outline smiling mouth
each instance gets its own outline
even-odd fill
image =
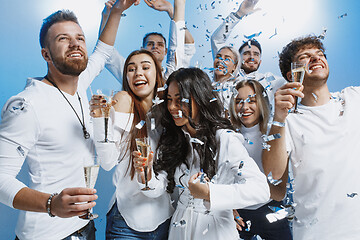
[[[243,118],[247,118],[251,116],[252,115],[254,114],[252,113],[240,113],[240,117]]]
[[[139,80],[134,82],[135,87],[137,87],[142,86],[147,84],[147,81],[143,80]]]
[[[82,53],[78,52],[75,52],[67,54],[67,57],[70,58],[80,58],[84,55]]]

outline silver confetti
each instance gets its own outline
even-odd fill
[[[202,145],[205,143],[200,140],[196,138],[191,138],[190,141],[192,143],[197,143],[201,145]]]
[[[25,152],[21,146],[18,146],[17,149],[17,151],[21,156],[25,156]]]
[[[145,124],[146,122],[143,120],[141,120],[135,127],[138,129],[142,129],[142,128]]]
[[[274,185],[275,186],[281,183],[282,181],[281,179],[275,180],[277,179],[273,179],[272,174],[272,172],[270,172],[267,177],[268,180],[270,184]]]

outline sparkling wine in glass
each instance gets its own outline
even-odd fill
[[[292,62],[291,65],[291,69],[292,81],[295,82],[299,82],[302,84],[304,78],[305,72],[306,64],[301,62]],[[299,113],[298,108],[297,110],[298,104],[298,97],[295,97],[295,103],[294,108],[292,112],[293,113]]]
[[[144,167],[144,173],[145,183],[145,187],[140,190],[146,191],[149,190],[153,190],[153,188],[150,188],[148,185],[148,159],[151,149],[149,143],[149,141],[147,137],[144,137],[140,138],[135,138],[137,149],[141,154],[141,157],[147,158],[146,164]]]
[[[84,166],[85,183],[87,188],[94,188],[97,178],[99,170],[99,165],[92,165],[88,166]],[[88,211],[86,215],[81,217],[82,219],[91,220],[96,219],[98,216],[98,214],[92,213],[91,214],[90,209],[88,209]]]
[[[106,100],[105,107],[101,108],[102,114],[104,118],[105,134],[105,139],[99,142],[107,143],[114,142],[108,139],[108,124],[109,122],[110,112],[112,105],[112,100],[114,93],[114,91],[112,90],[102,90],[98,89],[97,91],[97,95],[100,95]]]

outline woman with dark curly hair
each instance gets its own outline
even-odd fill
[[[233,217],[232,208],[245,208],[249,206],[264,203],[269,199],[269,188],[267,184],[265,175],[261,173],[255,162],[249,156],[243,145],[243,136],[233,131],[230,121],[221,116],[223,108],[212,87],[210,79],[202,70],[195,68],[179,69],[169,76],[167,83],[168,87],[165,92],[165,100],[163,107],[162,123],[164,127],[158,146],[158,157],[153,170],[167,175],[167,192],[179,191],[179,197],[176,210],[173,216],[170,228],[169,239],[200,239],[206,234],[206,239],[238,239],[238,235]]]

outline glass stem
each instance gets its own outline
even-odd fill
[[[109,118],[105,117],[104,119],[105,123],[105,138],[104,142],[108,142],[108,122]]]
[[[148,183],[147,174],[148,167],[146,166],[144,166],[144,174],[145,182],[145,186],[148,187]]]

